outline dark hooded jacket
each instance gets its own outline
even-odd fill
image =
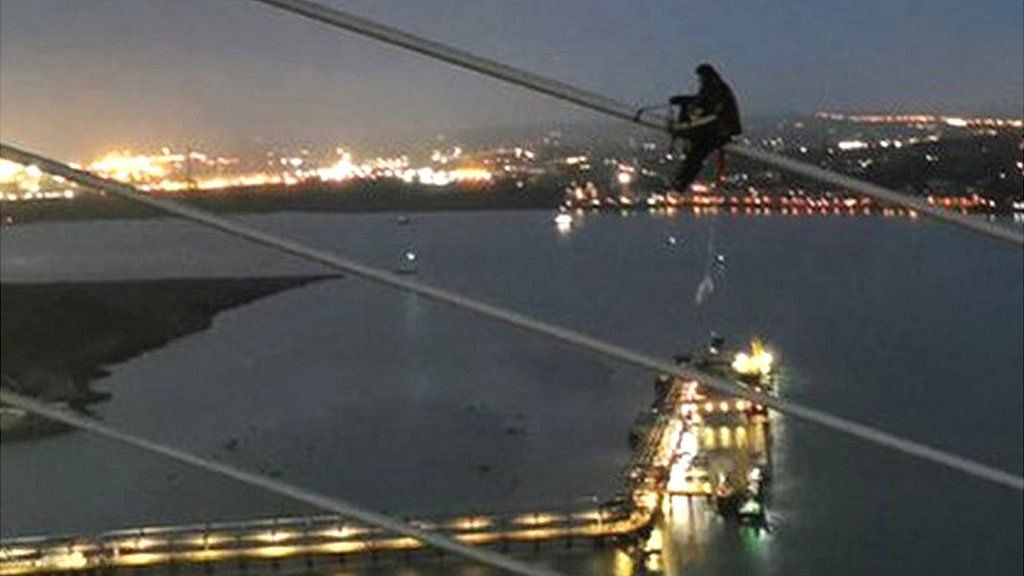
[[[680,106],[685,110],[688,106],[695,106],[701,110],[701,115],[713,115],[717,118],[708,128],[707,134],[718,145],[725,144],[731,137],[742,133],[742,128],[737,103],[731,88],[711,66],[703,65],[699,70],[701,85],[699,92],[694,96],[674,96],[669,103]]]

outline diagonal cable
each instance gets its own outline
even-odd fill
[[[514,574],[525,576],[561,576],[559,572],[518,561],[504,555],[468,545],[434,532],[422,529],[388,515],[367,509],[347,501],[325,495],[179,449],[160,442],[127,433],[69,411],[55,408],[37,400],[0,388],[0,401],[38,415],[147,452],[156,454],[183,464],[235,480],[253,487],[352,518],[388,531],[410,537],[435,548]]]
[[[144,194],[129,185],[106,179],[30,152],[0,143],[0,156],[24,165],[35,165],[44,172],[62,177],[90,189],[99,190],[220,231],[230,235],[387,286],[409,292],[493,319],[529,332],[537,334],[629,364],[653,371],[699,381],[721,392],[751,400],[787,414],[830,429],[1018,491],[1024,492],[1024,478],[1000,469],[814,408],[752,390],[735,382],[685,365],[681,366],[510,310],[359,263],[334,253],[310,247],[296,241],[262,231],[235,220],[219,216],[173,201]]]

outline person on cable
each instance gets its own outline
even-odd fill
[[[710,64],[702,63],[695,69],[700,81],[700,89],[696,95],[677,95],[670,98],[669,104],[677,108],[676,123],[670,128],[673,145],[677,139],[685,139],[689,143],[684,160],[679,166],[673,182],[677,191],[686,192],[702,168],[706,157],[727,143],[742,131],[737,103],[731,88]]]

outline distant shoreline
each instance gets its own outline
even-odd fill
[[[836,202],[830,206],[789,204],[773,202],[754,204],[742,196],[729,197],[730,202],[709,203],[685,200],[677,204],[648,206],[644,203],[626,204],[606,196],[598,206],[566,196],[567,181],[552,177],[518,185],[514,180],[471,187],[432,188],[396,182],[369,182],[339,185],[314,183],[285,187],[275,185],[214,190],[152,193],[154,197],[170,199],[216,214],[243,215],[289,212],[334,214],[387,212],[400,213],[545,210],[550,211],[561,209],[607,212],[662,210],[708,214],[804,216],[912,216],[908,209],[875,203],[852,207]],[[165,217],[162,213],[151,208],[106,195],[81,192],[72,199],[56,199],[0,202],[0,220],[5,226],[40,222],[126,220]],[[970,209],[968,213],[998,217],[1015,214],[1006,203],[983,210]],[[767,193],[766,198],[779,198]]]
[[[256,214],[288,211],[326,213],[522,210],[527,209],[555,210],[564,199],[564,186],[553,181],[533,184],[519,188],[512,182],[477,188],[448,188],[437,190],[392,183],[371,183],[357,188],[316,185],[288,187],[255,187],[210,191],[153,194],[159,197],[176,200],[197,208],[220,214]],[[152,209],[108,196],[80,193],[73,199],[4,202],[0,207],[4,225],[48,221],[60,221],[150,218],[164,216]]]

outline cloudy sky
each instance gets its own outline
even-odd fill
[[[231,148],[256,141],[334,143],[368,147],[470,128],[594,120],[593,114],[245,0],[0,0],[0,135],[5,141],[70,159],[82,159],[115,146],[199,145]],[[401,0],[323,0],[356,13],[629,102],[661,101],[668,93],[693,89],[692,69],[699,61],[714,61],[734,85],[748,116],[835,109],[1021,114],[1024,99],[1024,4],[1019,0],[863,0],[840,2],[821,0]]]

